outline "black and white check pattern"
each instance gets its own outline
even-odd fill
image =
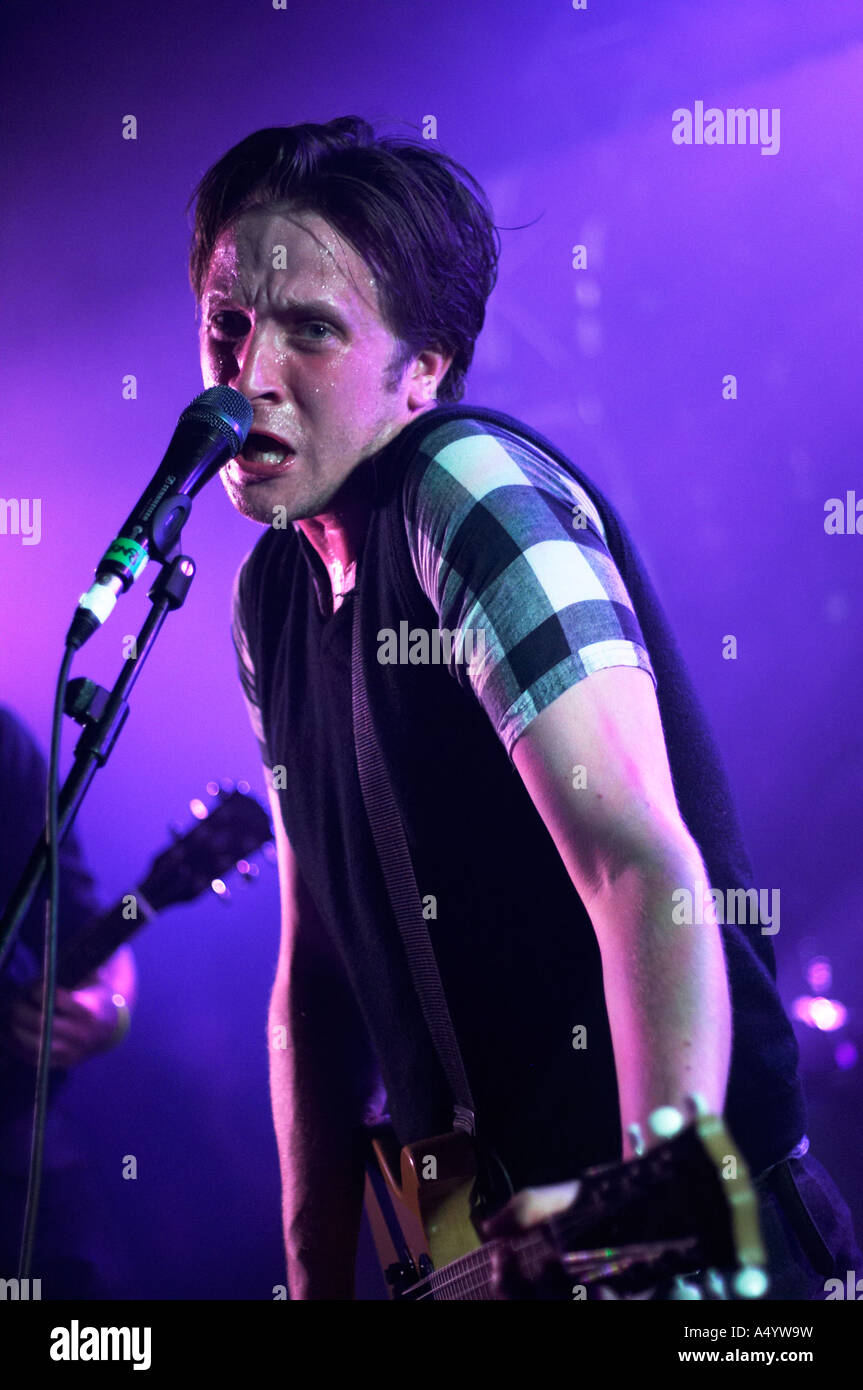
[[[418,582],[435,609],[441,630],[485,632],[484,650],[450,662],[450,673],[473,689],[508,752],[533,719],[567,689],[598,669],[619,666],[641,667],[657,683],[633,606],[607,545],[601,518],[589,495],[551,458],[511,433],[470,419],[457,419],[430,433],[406,474],[404,496],[408,542]],[[573,526],[574,508],[588,521],[580,530]]]

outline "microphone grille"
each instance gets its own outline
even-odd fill
[[[217,386],[208,389],[197,396],[183,412],[181,418],[193,418],[216,428],[239,449],[245,441],[252,424],[253,412],[251,404],[240,392],[228,387]]]

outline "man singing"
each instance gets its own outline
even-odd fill
[[[678,651],[632,541],[609,499],[550,443],[500,412],[446,408],[459,401],[495,278],[499,243],[484,193],[464,169],[423,142],[378,137],[364,120],[350,118],[258,131],[230,150],[198,183],[190,270],[199,309],[204,384],[234,386],[253,404],[254,422],[243,452],[222,471],[236,510],[266,528],[237,575],[234,628],[243,684],[267,772],[279,844],[282,940],[269,1020],[289,1041],[271,1049],[271,1094],[281,1163],[288,1276],[293,1299],[351,1299],[363,1180],[362,1121],[385,1101],[401,1144],[449,1130],[453,1102],[419,1004],[362,801],[352,734],[351,635],[354,603],[382,645],[370,662],[369,697],[420,893],[431,904],[429,930],[484,1137],[522,1196],[507,1209],[515,1225],[531,1222],[543,1207],[542,1188],[655,1143],[647,1117],[696,1093],[724,1119],[757,1179],[773,1298],[817,1298],[827,1276],[853,1256],[847,1208],[807,1148],[795,1039],[777,996],[771,937],[757,926],[716,925],[707,895],[753,883],[724,772]],[[483,634],[437,663],[389,638],[404,631]],[[676,923],[672,906],[681,888],[705,899],[701,926]],[[818,1223],[786,1195],[789,1172]]]

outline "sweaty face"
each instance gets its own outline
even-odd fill
[[[374,277],[369,267],[326,221],[312,213],[268,207],[247,212],[222,233],[214,248],[201,297],[200,353],[204,386],[227,385],[239,390],[253,404],[253,426],[243,451],[221,471],[230,500],[241,514],[266,525],[272,523],[276,505],[287,509],[278,517],[289,521],[321,515],[359,462],[381,448],[411,417],[407,375],[394,390],[386,372],[398,344],[381,317]]]

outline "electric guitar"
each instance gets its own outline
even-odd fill
[[[367,1168],[365,1202],[380,1262],[393,1299],[469,1300],[503,1298],[498,1280],[503,1264],[530,1298],[645,1297],[667,1287],[674,1277],[713,1269],[731,1277],[735,1297],[759,1297],[767,1290],[766,1257],[760,1236],[757,1201],[746,1164],[720,1118],[704,1114],[641,1157],[584,1171],[573,1203],[565,1211],[517,1235],[482,1243],[471,1219],[470,1197],[477,1171],[473,1139],[457,1131],[400,1148],[388,1124],[372,1126],[369,1136],[374,1159]]]
[[[186,833],[175,832],[174,842],[155,857],[144,879],[105,912],[80,928],[58,950],[57,984],[71,990],[76,987],[157,914],[176,904],[193,901],[210,888],[223,898],[228,894],[222,877],[235,869],[247,881],[257,876],[259,866],[249,861],[258,850],[271,847],[272,828],[268,812],[250,792],[248,783],[240,782],[234,790],[231,783],[212,783],[207,788],[215,803],[210,810],[203,800],[196,799],[190,804],[197,823]],[[19,987],[27,988],[30,980]]]

